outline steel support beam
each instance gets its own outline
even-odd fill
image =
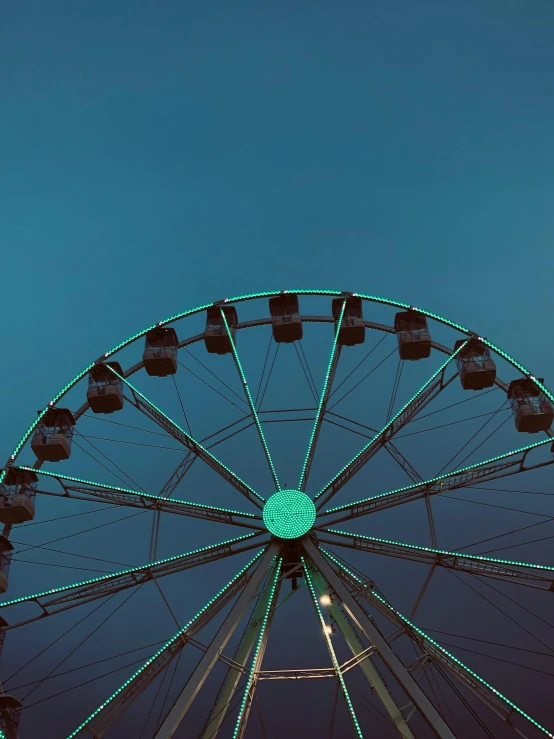
[[[131,399],[125,395],[125,399],[177,441],[202,460],[256,506],[260,509],[265,501],[257,492],[236,475],[201,444],[185,431],[174,421],[156,406],[124,377],[116,372],[113,368],[109,367],[110,371],[118,377],[130,390],[132,394]]]
[[[319,519],[322,525],[328,526],[391,508],[401,504],[440,494],[446,492],[474,486],[475,484],[503,478],[515,474],[538,469],[554,464],[554,459],[527,466],[525,462],[528,451],[515,450],[486,461],[478,465],[474,465],[424,481],[420,483],[400,488],[365,499],[337,507],[321,513]],[[507,460],[516,455],[517,459]]]
[[[215,739],[224,720],[230,703],[237,688],[241,675],[239,671],[229,668],[209,716],[202,734],[202,739]],[[259,634],[263,619],[268,607],[271,596],[271,591],[268,587],[260,597],[233,658],[235,662],[241,665],[246,669],[246,664]]]
[[[401,633],[405,634],[438,664],[445,668],[459,684],[474,694],[486,707],[497,715],[515,732],[526,739],[526,735],[513,723],[513,719],[518,715],[530,722],[548,736],[554,735],[539,724],[476,674],[429,636],[421,629],[417,627],[388,604],[382,596],[373,590],[373,582],[364,582],[340,563],[336,562],[338,569],[337,576],[352,588],[354,595],[365,600],[372,608],[380,613],[398,628],[395,638]],[[325,553],[332,559],[332,555]]]
[[[89,731],[96,739],[103,736],[108,730],[146,689],[159,674],[164,671],[189,641],[197,646],[192,638],[197,633],[243,590],[251,578],[247,571],[253,563],[244,568],[232,581],[189,622],[188,626],[181,629],[118,690],[95,711],[89,716],[87,720],[70,735],[71,739],[83,730]],[[203,650],[208,649],[202,645]]]
[[[422,547],[361,535],[328,530],[329,537],[322,532],[318,536],[318,540],[326,544],[398,558],[467,573],[514,583],[549,591],[554,591],[554,567],[509,561],[497,558],[440,550],[429,547]]]
[[[388,691],[369,655],[358,664],[360,668],[371,686],[378,696],[389,716],[396,726],[401,736],[405,739],[415,739],[401,711]],[[336,602],[334,601],[325,607],[341,632],[353,655],[356,656],[364,652],[366,648]],[[311,569],[313,583],[320,596],[327,593],[327,584],[318,571],[315,568]]]
[[[76,583],[58,589],[58,596],[47,591],[0,603],[0,609],[27,601],[35,602],[41,609],[40,615],[2,627],[0,630],[7,631],[66,610],[147,582],[154,579],[176,573],[236,554],[265,546],[268,542],[267,538],[260,539],[247,536],[180,555],[126,570],[122,572],[91,579],[82,583]]]
[[[269,587],[269,597],[266,602],[266,608],[262,617],[262,622],[260,629],[264,629],[258,651],[255,654],[250,673],[250,683],[245,703],[232,739],[243,739],[246,729],[256,690],[260,672],[269,637],[269,633],[280,586],[280,581],[278,581],[274,590]],[[264,627],[263,620],[267,613],[267,619]]]
[[[266,575],[271,562],[279,551],[279,545],[274,541],[270,545],[248,583],[237,600],[192,674],[157,732],[154,739],[171,739],[189,708],[208,676],[216,661],[228,642]]]
[[[314,499],[319,501],[317,507],[319,511],[363,466],[425,407],[441,393],[457,376],[457,372],[445,381],[445,372],[448,365],[455,357],[457,352],[452,355],[419,391],[345,467],[322,489]]]
[[[455,739],[455,736],[421,689],[368,617],[341,580],[337,576],[325,558],[311,540],[307,536],[303,541],[304,549],[308,555],[334,592],[349,616],[359,629],[363,632],[414,704],[435,735],[443,739]]]
[[[163,512],[254,529],[264,530],[264,525],[260,525],[261,517],[233,510],[193,503],[177,499],[169,499],[150,494],[122,489],[118,491],[112,488],[100,485],[94,487],[90,486],[71,484],[63,484],[65,492],[57,493],[45,490],[37,489],[36,494],[80,500],[91,502],[99,502],[113,505],[137,508],[157,512]],[[155,552],[151,552],[151,557],[155,557]]]

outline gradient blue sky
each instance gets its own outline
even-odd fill
[[[0,373],[4,395],[0,440],[5,458],[36,412],[82,366],[140,327],[195,305],[241,293],[298,286],[345,289],[386,296],[433,310],[488,336],[552,385],[552,316],[554,312],[554,4],[549,0],[384,1],[211,3],[30,0],[4,5],[0,26],[0,242],[3,294],[3,358]]]

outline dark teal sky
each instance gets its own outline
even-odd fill
[[[554,248],[554,4],[549,0],[443,0],[352,2],[213,3],[29,0],[4,6],[0,26],[0,234],[4,350],[0,373],[4,394],[0,440],[5,459],[35,414],[79,369],[126,336],[155,321],[198,304],[253,291],[297,287],[335,288],[381,295],[436,311],[489,337],[554,387],[552,339]]]

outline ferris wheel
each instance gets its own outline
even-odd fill
[[[89,364],[47,403],[16,445],[0,474],[0,593],[1,692],[0,738],[21,739],[40,735],[59,739],[135,736],[139,738],[294,736],[350,736],[448,737],[487,736],[554,737],[554,726],[536,685],[546,688],[554,650],[548,643],[554,586],[554,565],[547,564],[549,536],[534,528],[553,520],[552,487],[554,397],[538,378],[488,339],[425,309],[369,295],[329,290],[293,290],[255,293],[206,304],[146,327]]]

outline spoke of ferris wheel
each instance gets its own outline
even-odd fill
[[[40,615],[6,626],[1,630],[9,630],[60,612],[152,580],[179,572],[256,548],[260,548],[268,544],[268,537],[260,538],[261,531],[232,539],[182,554],[126,569],[116,573],[97,577],[13,599],[0,603],[0,609],[24,602],[34,601],[41,609]]]
[[[224,680],[202,732],[202,739],[215,739],[225,718],[241,677],[241,673],[230,666]],[[260,596],[233,658],[234,663],[241,664],[248,676],[249,672],[246,666],[251,653],[259,637],[260,631],[273,594],[271,588],[265,588]]]
[[[341,345],[338,344],[338,339],[343,319],[346,306],[346,297],[343,301],[333,340],[329,361],[319,401],[315,419],[302,468],[297,489],[304,491],[306,486],[317,444],[327,404],[336,372],[341,349]]]
[[[321,609],[316,593],[313,582],[311,570],[315,569],[312,563],[308,563],[303,556],[301,558],[303,565],[306,582],[308,586],[316,613],[322,629],[331,661],[342,692],[355,733],[359,739],[364,739],[345,681],[332,644],[328,630],[328,625],[323,617]]]
[[[221,589],[143,665],[77,727],[66,739],[72,739],[85,731],[95,737],[101,737],[113,723],[119,719],[123,713],[131,704],[171,662],[187,643],[187,636],[195,634],[240,593],[239,600],[241,600],[246,590],[251,588],[252,581],[257,580],[258,567],[252,573],[248,571],[262,558],[262,562],[268,558],[259,553],[246,565]]]
[[[27,467],[19,467],[18,469],[30,470],[37,474],[53,478],[58,481],[62,488],[60,492],[55,492],[37,489],[38,494],[76,499],[144,509],[155,511],[160,511],[225,523],[264,531],[265,527],[261,524],[262,518],[254,514],[225,508],[194,503],[178,499],[168,498],[78,478],[44,470]]]
[[[196,455],[259,508],[265,503],[265,499],[226,466],[161,410],[127,380],[110,366],[106,365],[132,392],[133,398],[125,398],[140,411]]]
[[[457,376],[457,371],[445,382],[445,373],[448,366],[456,357],[466,344],[467,340],[456,349],[441,366],[414,395],[387,423],[375,437],[369,441],[355,457],[333,477],[315,497],[314,501],[320,500],[316,509],[320,510],[377,452],[385,443],[391,439],[405,426],[425,407],[441,393]]]
[[[277,599],[280,585],[279,576],[283,559],[279,558],[276,563],[269,584],[269,595],[259,628],[251,666],[249,671],[233,733],[231,739],[243,739],[245,733],[252,704],[256,691],[258,675],[261,669]]]
[[[354,662],[358,664],[369,684],[371,690],[375,691],[383,706],[396,726],[401,736],[405,739],[415,739],[400,709],[396,704],[393,697],[388,691],[385,684],[372,661],[371,654],[359,662],[358,656],[367,652],[366,648],[352,626],[348,619],[337,604],[333,600],[324,607],[342,634],[352,653]],[[327,585],[319,573],[315,569],[310,573],[316,590],[320,596],[328,595],[327,590]]]
[[[554,735],[497,690],[408,619],[395,609],[374,588],[373,583],[365,582],[342,562],[336,559],[328,550],[322,549],[323,555],[337,567],[336,575],[353,590],[357,598],[360,597],[367,601],[372,608],[378,611],[399,628],[426,653],[449,672],[463,687],[471,691],[484,705],[495,713],[520,736],[526,736],[510,721],[515,714],[519,715],[547,736],[553,739]]]
[[[547,438],[463,468],[425,481],[333,508],[321,513],[317,520],[321,526],[328,526],[369,514],[428,496],[438,495],[442,493],[466,487],[471,487],[476,483],[499,479],[511,475],[538,469],[554,464],[554,459],[549,460],[531,465],[526,463],[526,457],[531,451],[552,443],[552,439]]]
[[[254,572],[214,637],[211,643],[182,690],[155,735],[154,739],[170,739],[178,728],[191,705],[215,664],[219,655],[231,637],[251,602],[255,597],[261,584],[267,576],[267,572],[278,553],[279,545],[276,541],[272,541],[269,545]]]
[[[255,422],[273,480],[277,491],[281,489],[279,481],[269,449],[265,437],[259,417],[246,378],[238,353],[234,339],[230,330],[224,310],[220,306],[220,312],[232,350],[234,360],[248,404]]]
[[[323,532],[318,532],[318,540],[326,544],[370,552],[377,554],[399,558],[481,576],[492,578],[549,591],[554,591],[554,567],[537,564],[441,550],[434,548],[416,546],[384,539],[332,529],[326,529],[325,533],[332,534],[331,538],[325,536]]]
[[[442,718],[406,668],[391,648],[374,623],[368,617],[342,581],[337,576],[327,560],[311,540],[306,537],[303,541],[305,551],[329,586],[353,622],[364,634],[395,678],[411,700],[436,736],[446,739],[455,739],[453,734]]]

